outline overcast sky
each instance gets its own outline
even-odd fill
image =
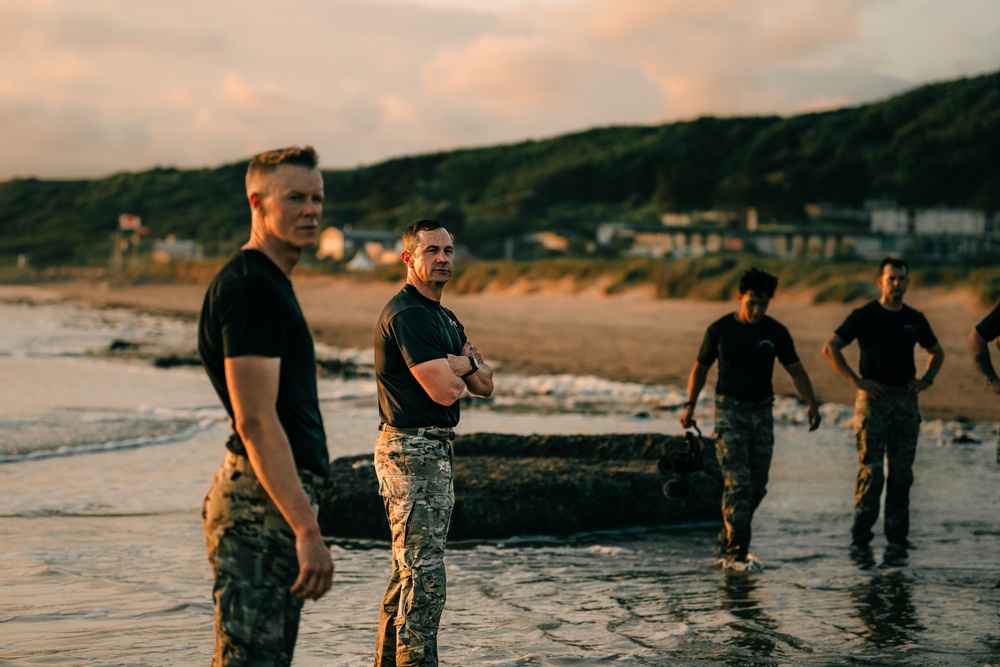
[[[352,167],[402,155],[543,138],[597,126],[662,123],[705,115],[792,114],[878,100],[921,84],[1000,70],[1000,0],[282,0],[36,0],[0,2],[0,177],[86,178],[159,166],[215,167],[276,146],[311,143],[319,150],[324,167]]]

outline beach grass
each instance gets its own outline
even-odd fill
[[[873,262],[845,261],[818,262],[806,259],[775,259],[731,252],[691,258],[554,258],[525,261],[479,260],[459,257],[449,289],[454,294],[476,294],[491,290],[519,289],[529,293],[556,286],[571,292],[592,289],[611,295],[645,287],[656,299],[728,300],[736,293],[741,274],[753,266],[778,276],[780,291],[806,292],[813,303],[849,303],[877,297],[876,266]],[[101,267],[0,268],[0,284],[40,284],[72,280],[105,280],[115,285],[206,284],[224,263],[223,258],[167,263],[142,262],[114,274]],[[911,285],[915,287],[966,288],[985,306],[1000,302],[1000,267],[971,267],[951,265],[930,265],[911,268]],[[361,272],[347,270],[344,263],[320,262],[308,258],[296,268],[296,275],[336,275],[360,282],[399,282],[405,278],[405,266],[400,262]]]

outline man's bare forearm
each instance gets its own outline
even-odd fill
[[[988,381],[998,377],[992,363],[987,341],[979,335],[978,331],[973,329],[969,337],[968,342],[969,350],[977,369],[984,377]]]
[[[826,343],[822,349],[822,353],[834,369],[841,375],[853,383],[856,384],[858,377],[849,366],[842,352],[842,345],[836,335]]]
[[[707,381],[708,367],[702,365],[696,362],[688,378],[687,397],[687,402],[692,403],[696,403],[700,394],[704,387]]]
[[[493,371],[491,367],[484,362],[478,362],[479,370],[464,379],[469,392],[477,396],[484,397],[489,397],[492,393],[494,389],[493,376]]]
[[[944,362],[945,354],[943,347],[939,343],[929,352],[929,356],[925,373],[925,375],[929,375],[931,379],[937,376]]]
[[[800,398],[810,407],[819,407],[810,378],[800,362],[791,366],[787,369],[799,394]]]
[[[996,372],[992,364],[990,355],[988,351],[985,351],[973,357],[979,371],[987,380],[991,380],[997,378]]]
[[[689,428],[695,423],[694,418],[694,409],[700,393],[706,383],[708,371],[708,367],[702,365],[696,361],[689,376],[688,383],[688,387],[687,400],[684,405],[680,418],[680,422],[684,428]]]
[[[320,532],[317,517],[302,486],[287,437],[275,413],[272,419],[255,420],[241,424],[238,429],[254,471],[261,484],[297,536],[305,536]]]

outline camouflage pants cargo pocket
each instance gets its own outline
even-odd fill
[[[288,590],[297,576],[298,569],[294,534],[247,465],[245,470],[236,469],[229,458],[217,472],[203,504],[203,522],[210,563],[214,572],[215,633],[216,639],[212,666],[273,665],[289,665],[292,659],[303,602]]]
[[[454,501],[451,442],[399,434],[382,434],[376,447],[375,464],[392,538],[392,571],[380,613],[376,666],[433,666],[438,664],[437,633],[446,598],[444,552]]]

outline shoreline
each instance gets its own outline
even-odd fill
[[[606,379],[684,387],[707,325],[735,309],[735,299],[729,302],[654,298],[649,291],[639,288],[609,296],[596,289],[576,290],[557,282],[541,289],[495,289],[476,294],[445,294],[444,303],[458,315],[472,341],[502,370],[516,373],[590,375]],[[987,313],[969,292],[939,288],[910,288],[906,302],[925,313],[946,352],[945,363],[933,387],[920,397],[924,418],[1000,422],[1000,401],[986,391],[968,355],[965,341],[970,330]],[[369,282],[340,277],[302,275],[294,277],[295,289],[316,341],[333,347],[371,349],[374,324],[386,301],[401,287],[401,283]],[[98,308],[123,308],[189,319],[197,319],[206,285],[189,283],[113,287],[102,281],[76,280],[42,285],[0,285],[0,301],[37,303],[64,301],[83,303]],[[853,405],[854,389],[834,371],[820,353],[821,346],[849,313],[862,303],[813,305],[806,292],[779,290],[767,313],[788,327],[820,402]],[[794,385],[779,365],[773,373],[776,394],[794,395]],[[857,345],[845,349],[848,360],[857,367]],[[921,350],[916,355],[919,375],[927,358]],[[715,385],[715,368],[709,374],[709,388]]]

